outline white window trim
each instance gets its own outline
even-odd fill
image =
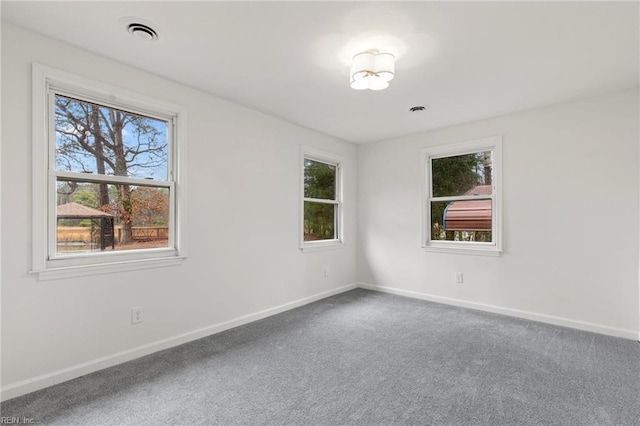
[[[185,218],[181,206],[186,205],[185,183],[186,179],[184,163],[186,150],[186,110],[182,107],[75,75],[58,69],[34,63],[32,69],[32,152],[32,213],[32,268],[30,273],[37,275],[39,280],[57,279],[178,265],[187,257],[184,236]],[[173,117],[173,141],[169,155],[173,165],[173,179],[162,184],[171,187],[170,195],[176,201],[170,204],[174,220],[173,245],[168,248],[123,251],[80,256],[49,256],[51,235],[53,235],[50,211],[55,205],[55,194],[51,194],[50,158],[55,154],[51,150],[49,120],[49,93],[51,87],[80,96],[86,96],[108,106],[133,108],[138,112],[147,112],[152,116]],[[87,180],[101,180],[100,176],[91,175]],[[65,172],[56,172],[59,176]]]
[[[503,226],[502,219],[502,136],[493,136],[485,138],[426,148],[422,150],[423,185],[422,192],[422,238],[421,245],[424,250],[433,252],[495,256],[499,256],[503,250],[502,245]],[[493,242],[489,243],[479,242],[448,241],[430,240],[431,226],[431,210],[430,205],[432,197],[431,174],[431,159],[466,154],[490,150],[493,152],[493,176],[492,183],[493,187],[492,196],[482,198],[492,198],[492,236]]]
[[[343,248],[344,244],[343,182],[344,170],[344,159],[343,157],[308,147],[301,146],[300,161],[300,183],[301,187],[300,192],[301,196],[300,209],[300,248],[303,253]],[[330,204],[337,204],[337,218],[336,233],[338,238],[329,240],[309,241],[304,241],[304,201],[326,202]],[[304,160],[308,159],[336,166],[336,201],[332,202],[304,197],[304,177],[305,173]]]

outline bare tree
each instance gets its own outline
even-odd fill
[[[153,174],[163,166],[166,174],[167,150],[166,123],[156,119],[121,110],[63,96],[56,95],[55,103],[56,121],[56,166],[60,169],[105,175],[153,178]],[[116,207],[114,212],[123,228],[121,243],[127,243],[132,241],[133,206],[130,185],[113,183],[116,188]],[[108,184],[99,183],[98,203],[100,208],[106,209],[111,205]]]

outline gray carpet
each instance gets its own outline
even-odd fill
[[[2,416],[28,417],[40,424],[77,425],[388,425],[401,424],[424,425],[640,425],[640,346],[638,342],[364,290],[354,290],[263,320],[129,362],[2,403]]]

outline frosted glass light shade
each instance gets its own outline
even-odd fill
[[[388,82],[394,77],[395,71],[395,60],[394,56],[388,53],[381,53],[376,55],[375,62],[375,67],[374,71],[379,77]]]
[[[371,90],[381,90],[385,89],[389,86],[389,82],[379,77],[377,77],[369,80],[369,87],[367,87]]]
[[[362,79],[357,79],[352,81],[350,85],[353,89],[358,90],[364,90],[369,88],[369,83],[368,79],[364,78],[360,78]]]
[[[365,52],[357,54],[353,57],[353,61],[352,70],[356,73],[364,72],[369,71],[373,71],[375,67],[376,61],[376,54],[369,52]]]
[[[389,53],[381,53],[374,50],[357,54],[353,58],[353,64],[350,69],[350,84],[353,89],[360,90],[368,89],[373,90],[381,90],[389,87],[389,81],[393,79],[395,74],[395,57]]]

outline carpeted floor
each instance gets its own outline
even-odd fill
[[[78,425],[382,425],[640,425],[640,346],[638,342],[375,292],[355,290],[272,317],[114,367],[2,403],[2,416],[33,418],[37,424]]]

